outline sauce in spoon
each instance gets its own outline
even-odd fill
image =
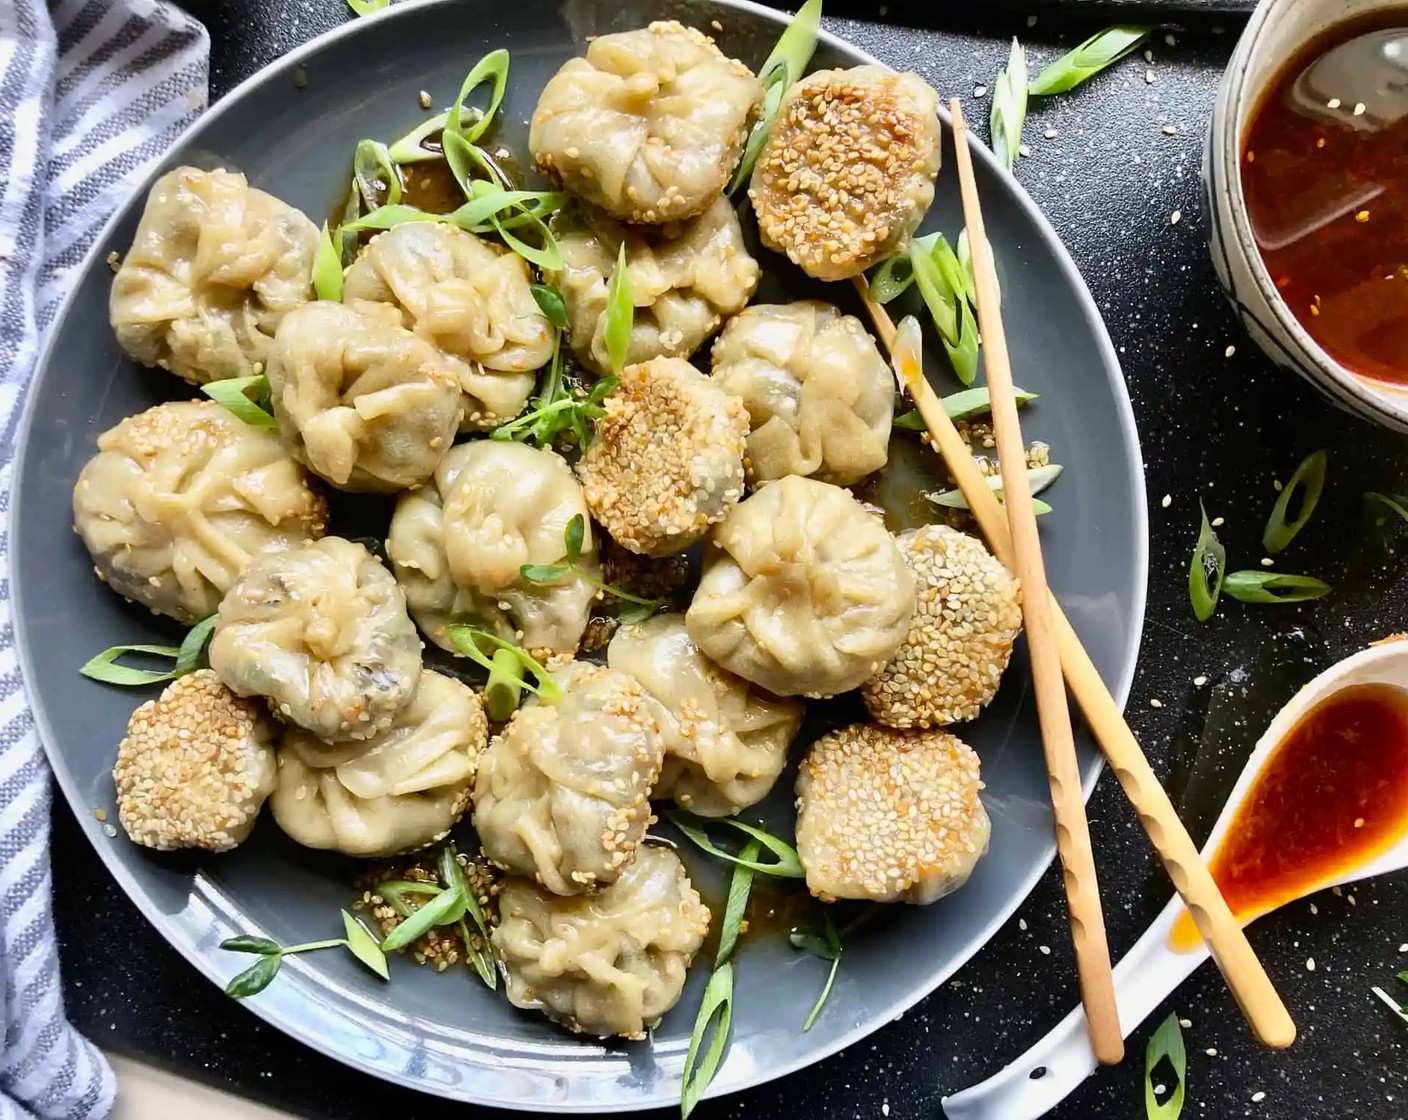
[[[1275,750],[1255,780],[1211,858],[1210,869],[1235,916],[1249,920],[1332,881],[1392,847],[1408,829],[1408,692],[1381,683],[1347,687],[1328,697],[1307,712]],[[1185,952],[1202,940],[1186,911],[1173,928],[1170,947]]]

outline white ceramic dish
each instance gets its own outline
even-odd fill
[[[1403,5],[1401,0],[1262,0],[1248,23],[1221,82],[1210,127],[1203,168],[1205,207],[1210,219],[1210,248],[1217,275],[1249,335],[1274,362],[1301,375],[1338,406],[1382,425],[1408,433],[1408,394],[1403,388],[1360,376],[1346,369],[1320,347],[1296,319],[1279,294],[1256,245],[1244,197],[1239,167],[1243,134],[1265,88],[1306,44],[1340,23]]]

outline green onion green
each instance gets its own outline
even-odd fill
[[[478,901],[475,890],[464,873],[453,845],[447,845],[440,853],[438,864],[439,875],[447,890],[457,891],[461,898],[466,912],[475,925],[481,945],[476,946],[461,916],[456,923],[470,962],[485,984],[492,990],[497,990],[497,969],[490,938],[490,929]]]
[[[567,562],[553,565],[527,564],[520,567],[520,577],[527,583],[538,585],[553,585],[566,576],[571,575],[590,584],[614,598],[630,605],[618,613],[618,619],[623,625],[644,621],[658,611],[666,601],[662,598],[650,599],[638,596],[606,583],[581,567],[578,562],[585,538],[585,520],[579,513],[570,519],[564,531],[564,550]]]
[[[990,412],[991,404],[989,389],[985,385],[943,396],[941,400],[945,413],[952,421],[967,420]],[[916,410],[910,410],[895,417],[892,426],[906,431],[923,432],[927,430],[923,419]],[[1036,399],[1038,395],[1019,388],[1014,388],[1014,395],[1018,406]]]
[[[1402,1006],[1381,987],[1376,986],[1371,989],[1375,996],[1391,1009],[1398,1018],[1408,1024],[1408,1011]],[[1408,983],[1408,971],[1397,973],[1397,977],[1401,982]]]
[[[735,864],[730,883],[715,961],[716,967],[727,963],[731,958],[741,932],[753,881],[756,873],[749,863],[756,862],[762,850],[762,843],[756,839],[749,839],[739,853],[742,862]]]
[[[403,186],[402,181],[385,144],[369,139],[359,141],[354,151],[353,170],[354,187],[363,207],[369,212],[384,204],[397,204],[402,200]]]
[[[789,934],[789,939],[794,948],[801,949],[832,963],[827,978],[820,994],[803,1025],[803,1033],[809,1031],[814,1024],[832,989],[842,956],[842,948],[839,935],[831,915],[830,909],[823,909],[823,936],[795,929]]]
[[[793,846],[762,829],[732,817],[720,818],[699,818],[678,810],[666,810],[664,815],[701,850],[733,864],[748,867],[754,871],[782,878],[803,878],[805,873],[799,855]],[[730,852],[719,847],[710,839],[706,829],[712,826],[733,828],[757,841],[774,855],[775,860],[765,861]]]
[[[1324,487],[1328,458],[1326,450],[1319,450],[1306,457],[1299,465],[1289,481],[1282,489],[1274,505],[1263,534],[1263,545],[1268,552],[1274,554],[1285,549],[1310,520],[1314,513]],[[1291,503],[1296,497],[1300,498],[1298,513],[1294,519],[1288,519]]]
[[[1186,1089],[1186,1052],[1177,1014],[1173,1013],[1167,1017],[1150,1038],[1146,1046],[1145,1057],[1144,1091],[1147,1120],[1177,1120],[1183,1111]],[[1174,1088],[1164,1103],[1160,1104],[1157,1100],[1155,1070],[1166,1059],[1175,1077]]]
[[[1048,464],[1040,467],[1029,468],[1027,473],[1030,488],[1034,497],[1049,488],[1057,479],[1065,468],[1060,464]],[[925,493],[924,497],[934,504],[942,507],[968,510],[970,505],[960,489],[952,489],[935,493]],[[985,476],[984,482],[1001,498],[1002,494],[1002,479],[1000,475]],[[1050,512],[1051,507],[1045,503],[1034,502],[1038,513]]]
[[[445,134],[459,135],[472,144],[481,138],[489,128],[504,96],[510,63],[509,51],[498,49],[487,53],[468,73],[454,102],[448,111],[444,127]],[[464,104],[477,87],[486,82],[491,84],[489,103],[483,111],[471,110],[476,116],[467,125],[464,118]]]
[[[1374,492],[1364,492],[1363,497],[1366,513],[1376,505],[1382,505],[1390,513],[1395,514],[1403,523],[1408,524],[1408,496],[1402,495],[1393,495]],[[1384,514],[1375,518],[1375,524],[1381,527],[1388,521],[1388,515]]]
[[[491,720],[505,722],[520,705],[523,688],[520,663],[514,653],[501,648],[493,654],[484,696],[485,705]]]
[[[822,0],[807,0],[790,21],[757,74],[763,81],[765,93],[762,109],[751,129],[738,165],[725,192],[734,195],[749,179],[756,161],[772,129],[782,97],[788,87],[801,78],[815,51],[822,12]]]
[[[443,151],[438,148],[425,147],[425,143],[428,138],[443,131],[448,118],[448,110],[428,119],[388,146],[387,153],[393,165],[400,166],[413,163],[439,159],[443,157]]]
[[[144,687],[173,680],[205,665],[205,651],[211,636],[216,616],[212,615],[191,627],[179,647],[149,644],[134,644],[113,646],[94,656],[80,668],[81,675],[100,682],[125,687]],[[172,660],[172,669],[162,671],[145,669],[121,664],[120,659],[131,654]]]
[[[733,987],[733,964],[727,962],[715,969],[710,977],[695,1023],[684,1065],[681,1101],[681,1120],[687,1120],[716,1074],[723,1058],[731,1030]],[[700,1052],[706,1038],[710,1039],[707,1048]]]
[[[1109,27],[1097,33],[1046,67],[1030,83],[1029,92],[1034,95],[1047,96],[1068,91],[1134,51],[1152,31],[1152,27],[1121,24]]]
[[[250,426],[267,430],[277,430],[278,424],[270,410],[261,403],[270,401],[270,386],[266,375],[261,373],[251,376],[210,381],[201,386],[203,393]]]
[[[392,0],[347,0],[347,4],[356,17],[360,17],[369,15],[387,8]]]
[[[1189,594],[1195,616],[1200,621],[1207,621],[1215,612],[1224,581],[1226,566],[1226,552],[1209,522],[1205,509],[1200,501],[1201,527],[1190,563],[1189,574]]]
[[[1290,603],[1313,600],[1323,597],[1331,591],[1330,585],[1314,577],[1263,570],[1254,569],[1235,571],[1227,574],[1224,580],[1222,590],[1232,598],[1245,603],[1263,604]]]
[[[343,294],[343,270],[341,248],[335,247],[328,225],[325,221],[322,226],[312,272],[312,285],[317,299],[341,302]]]
[[[513,653],[521,668],[519,675],[521,687],[551,704],[561,701],[562,692],[548,670],[539,662],[523,649],[488,632],[461,624],[449,626],[447,633],[455,649],[492,673],[495,666],[490,656],[485,654],[480,647],[480,643],[485,643],[495,650],[505,650]],[[536,684],[529,682],[522,672],[530,673],[536,679]]]
[[[532,284],[531,291],[537,305],[553,327],[560,331],[568,330],[568,322],[564,299],[560,291],[548,284]]]
[[[997,157],[1010,172],[1013,168],[1019,152],[1028,99],[1028,71],[1025,53],[1015,36],[1011,44],[1007,66],[998,73],[993,85],[990,125],[992,148]]]
[[[380,947],[384,954],[399,950],[411,944],[437,925],[450,924],[457,920],[464,907],[464,897],[460,891],[447,889],[440,892],[401,921],[381,943]]]
[[[618,251],[617,261],[609,283],[603,336],[614,376],[620,377],[629,350],[634,316],[634,307],[628,272],[625,241],[623,240]]]
[[[386,958],[376,940],[363,924],[345,909],[341,911],[346,936],[345,943],[350,952],[369,969],[385,980],[390,980]]]

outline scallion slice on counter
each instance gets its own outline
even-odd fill
[[[201,386],[202,392],[245,423],[257,428],[277,431],[277,421],[265,404],[269,401],[271,392],[267,377],[263,373],[245,377],[224,379],[205,383]]]
[[[1145,1103],[1147,1120],[1178,1120],[1183,1110],[1186,1091],[1186,1053],[1178,1017],[1174,1012],[1157,1029],[1146,1044],[1144,1086]],[[1164,1059],[1169,1063],[1175,1078],[1174,1087],[1165,1101],[1160,1105],[1155,1090],[1158,1083],[1155,1076],[1156,1069]]]
[[[1267,604],[1300,602],[1321,598],[1332,590],[1329,584],[1310,576],[1253,569],[1235,571],[1227,574],[1223,582],[1223,591],[1232,598],[1245,603]]]
[[[369,15],[387,8],[392,0],[347,0],[347,4],[356,17],[360,17]]]
[[[1372,510],[1377,506],[1382,506],[1387,512],[1375,518],[1375,523],[1381,527],[1387,522],[1389,513],[1394,514],[1406,524],[1408,524],[1408,495],[1394,495],[1375,492],[1365,492],[1363,496],[1366,512]]]
[[[1043,69],[1030,83],[1029,92],[1034,95],[1046,96],[1068,91],[1134,51],[1154,29],[1149,26],[1120,24],[1109,27],[1095,34],[1075,48]]]
[[[739,163],[729,183],[726,194],[735,194],[749,179],[758,156],[771,131],[781,99],[787,88],[801,78],[815,50],[822,12],[822,0],[807,0],[791,20],[758,73],[764,84],[765,94],[762,109],[749,134]]]
[[[1320,450],[1312,453],[1301,462],[1289,481],[1282,489],[1276,501],[1263,534],[1263,545],[1270,554],[1284,550],[1312,518],[1324,487],[1328,457],[1326,451]],[[1299,498],[1297,514],[1293,519],[1289,516],[1292,502]]]
[[[1189,594],[1195,616],[1200,621],[1208,621],[1215,611],[1223,585],[1226,566],[1226,552],[1209,522],[1205,509],[1200,501],[1201,527],[1190,562],[1189,575]]]
[[[313,267],[312,281],[316,297],[320,300],[328,300],[341,302],[343,294],[343,271],[341,250],[335,246],[327,223],[323,222]]]
[[[1000,162],[1011,172],[1018,156],[1028,100],[1028,71],[1025,53],[1015,36],[1011,44],[1007,66],[998,73],[994,82],[990,121],[992,148]]]

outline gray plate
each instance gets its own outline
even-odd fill
[[[173,629],[122,602],[93,578],[87,556],[70,529],[70,490],[100,431],[157,401],[187,394],[169,374],[137,368],[121,354],[107,325],[108,253],[127,249],[151,178],[179,162],[238,167],[257,184],[317,217],[334,210],[355,140],[398,135],[423,117],[415,96],[423,87],[444,105],[475,58],[498,46],[513,52],[503,139],[522,152],[528,115],[547,77],[590,36],[674,15],[717,34],[725,51],[757,66],[778,34],[780,16],[756,5],[667,0],[459,2],[402,5],[333,33],[280,60],[221,101],[179,143],[99,237],[57,322],[28,401],[14,514],[16,626],[37,724],[58,779],[85,831],[123,888],[195,967],[219,984],[249,962],[216,948],[224,936],[256,929],[287,944],[335,935],[356,867],[348,860],[300,849],[265,821],[239,852],[209,860],[159,856],[104,834],[94,810],[115,816],[110,768],[127,717],[142,696],[84,681],[75,670],[89,655],[111,644],[176,639]],[[1139,445],[1118,363],[1094,305],[1062,246],[1025,194],[979,149],[977,168],[1000,272],[1017,381],[1043,397],[1026,412],[1029,434],[1049,441],[1067,466],[1042,527],[1050,579],[1102,674],[1122,700],[1132,678],[1144,608],[1147,529]],[[941,983],[985,942],[1028,893],[1054,854],[1045,778],[1024,660],[1020,650],[996,703],[965,735],[982,755],[993,848],[962,892],[930,908],[877,908],[848,912],[845,960],[828,1006],[809,1034],[799,1028],[824,978],[824,963],[789,950],[783,938],[754,939],[741,954],[732,1045],[714,1092],[738,1090],[813,1063],[878,1028]],[[439,977],[397,961],[392,986],[376,981],[343,953],[289,959],[279,979],[249,1007],[296,1038],[360,1069],[446,1097],[527,1109],[618,1111],[673,1104],[703,979],[698,968],[681,1002],[646,1043],[607,1045],[573,1038],[493,997],[466,973]],[[929,226],[955,234],[962,224],[949,153]],[[775,257],[769,298],[818,294]],[[828,35],[819,47],[815,65],[850,65],[873,60]],[[717,898],[722,876],[686,851],[697,880]],[[788,789],[777,790],[768,814],[790,830]],[[1096,754],[1082,737],[1082,763],[1088,791],[1098,771]],[[824,294],[843,303],[846,290],[833,285]]]

